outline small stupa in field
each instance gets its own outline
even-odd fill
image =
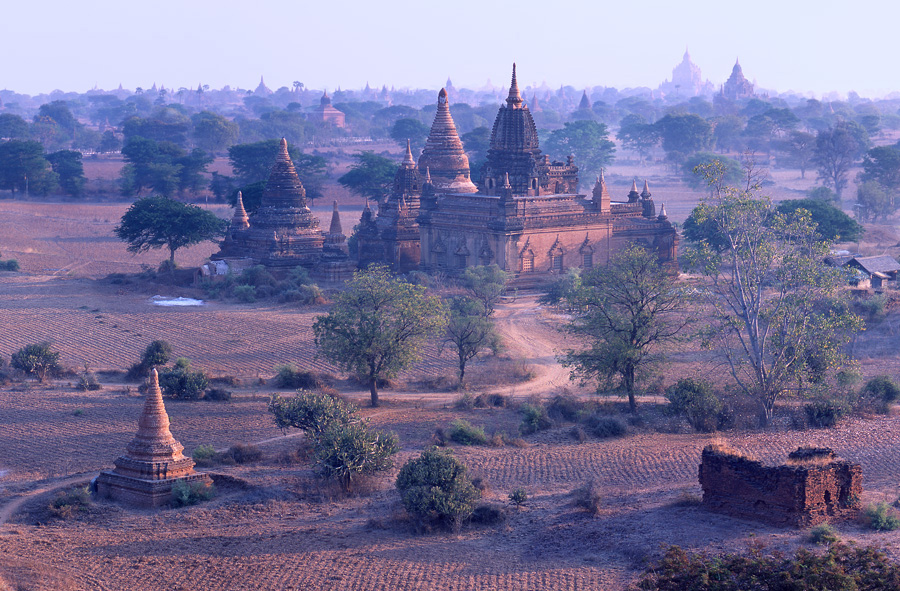
[[[113,470],[101,472],[96,481],[98,495],[139,507],[157,507],[171,502],[173,485],[182,480],[192,483],[211,484],[211,479],[207,474],[195,472],[193,460],[182,453],[184,448],[172,435],[169,428],[170,423],[163,401],[156,368],[151,371],[148,391],[142,413],[139,419],[137,434],[127,447],[125,454],[115,460]]]

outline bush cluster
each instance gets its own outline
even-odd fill
[[[252,303],[258,300],[274,300],[284,303],[295,303],[303,305],[321,304],[325,302],[323,292],[310,278],[306,269],[301,266],[295,267],[285,279],[279,281],[262,264],[248,268],[238,275],[228,275],[221,281],[205,281],[201,285],[208,299],[234,299],[243,303]]]
[[[900,529],[900,518],[897,514],[897,511],[885,502],[871,504],[864,509],[864,517],[869,528],[878,531],[892,531]]]
[[[450,440],[463,445],[482,445],[487,443],[488,439],[483,427],[477,427],[463,419],[455,419],[450,426],[448,435]]]
[[[69,519],[73,517],[84,510],[90,505],[91,499],[90,491],[88,487],[81,487],[58,493],[50,503],[48,507],[50,514],[59,519]]]
[[[293,398],[283,398],[276,394],[270,398],[268,408],[280,428],[294,427],[303,430],[312,442],[317,469],[322,477],[338,481],[344,491],[348,492],[356,478],[391,468],[393,464],[393,456],[400,450],[396,434],[372,430],[366,422],[358,417],[358,409],[353,405],[331,395],[300,390]]]
[[[11,355],[10,367],[21,371],[27,375],[37,378],[40,382],[44,382],[47,378],[52,377],[59,373],[62,369],[60,362],[60,354],[52,350],[49,341],[26,345]]]
[[[318,373],[312,371],[300,369],[295,365],[290,363],[276,366],[275,371],[274,383],[277,388],[313,390],[318,389],[326,385],[326,383]]]
[[[401,468],[395,484],[400,494],[403,505],[419,530],[427,530],[434,526],[452,527],[456,532],[472,514],[480,495],[469,477],[465,466],[448,452],[433,448],[423,452],[418,458],[411,459]]]
[[[890,404],[900,400],[900,385],[888,375],[881,375],[871,379],[865,384],[860,393],[861,404],[873,406],[877,410],[886,413]]]
[[[183,357],[177,359],[173,368],[162,371],[159,375],[159,384],[165,394],[175,399],[196,400],[203,398],[209,383],[208,378],[202,370],[193,370],[189,360]]]
[[[807,423],[810,427],[823,428],[834,427],[842,417],[844,417],[849,411],[848,405],[836,400],[818,400],[804,405],[804,411]]]
[[[214,497],[216,492],[214,485],[196,481],[192,482],[182,479],[174,483],[172,490],[172,502],[175,507],[182,507],[197,504],[201,502],[210,500]]]
[[[573,498],[573,502],[576,507],[583,509],[593,515],[599,514],[602,504],[602,497],[598,483],[594,480],[590,480],[580,487],[573,490],[571,494]]]
[[[713,556],[702,554],[690,554],[676,546],[668,548],[662,560],[647,571],[633,589],[644,591],[702,591],[714,589],[718,591],[743,591],[751,589],[806,591],[820,591],[824,589],[852,589],[858,591],[877,591],[900,588],[900,565],[892,561],[880,550],[870,547],[859,547],[835,542],[825,552],[817,553],[801,548],[792,558],[781,554],[764,552],[758,547],[745,554],[728,554]]]
[[[683,416],[696,432],[712,432],[722,427],[728,415],[724,405],[714,392],[711,384],[705,381],[688,378],[683,378],[673,385],[666,389],[665,396],[670,405],[670,411],[676,415]]]
[[[20,270],[20,265],[16,259],[11,259],[4,261],[0,259],[0,271],[10,271],[15,272]]]
[[[126,380],[131,381],[137,381],[145,378],[149,375],[151,368],[165,366],[170,360],[172,353],[172,347],[167,341],[161,340],[153,340],[146,348],[141,357],[140,361],[129,368],[126,373]]]

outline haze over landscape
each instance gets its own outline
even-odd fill
[[[554,8],[536,0],[526,0],[513,4],[468,0],[446,3],[401,1],[332,3],[320,2],[161,1],[150,4],[93,0],[84,4],[54,0],[40,3],[16,2],[5,4],[0,48],[9,59],[4,65],[1,87],[27,94],[48,93],[55,89],[82,92],[96,86],[103,89],[149,87],[155,82],[169,88],[209,86],[253,88],[262,74],[272,89],[300,80],[312,88],[362,88],[367,82],[374,87],[438,88],[449,76],[458,87],[479,88],[490,78],[496,86],[506,83],[500,76],[514,60],[520,64],[523,85],[576,86],[657,87],[688,45],[694,61],[717,86],[725,81],[737,56],[759,88],[821,95],[832,92],[878,97],[900,89],[900,70],[888,66],[894,49],[900,4],[869,0],[848,5],[838,0],[785,2],[763,0],[749,5],[708,1],[577,2]]]

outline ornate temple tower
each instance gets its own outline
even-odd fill
[[[505,107],[501,106],[494,123],[486,162],[483,169],[479,192],[488,195],[497,195],[507,173],[514,196],[536,196],[544,194],[576,192],[577,186],[577,169],[571,161],[567,163],[552,163],[541,153],[536,126],[529,110],[522,98],[517,84],[515,63],[513,66],[511,84]]]
[[[441,89],[438,96],[437,111],[426,143],[418,162],[418,169],[421,176],[426,169],[430,169],[435,190],[444,193],[474,193],[478,190],[471,180],[469,162],[450,112],[447,89]]]
[[[182,480],[194,483],[211,484],[211,479],[207,474],[194,472],[194,461],[182,453],[184,448],[172,435],[169,428],[169,419],[165,409],[159,384],[157,371],[154,367],[151,371],[148,391],[142,413],[138,422],[138,432],[126,448],[126,453],[115,460],[115,469],[101,473],[96,480],[98,495],[142,507],[156,507],[169,503],[172,497],[172,489],[175,483]]]
[[[741,67],[737,59],[732,72],[722,88],[722,94],[725,98],[733,101],[754,96],[754,88],[752,83],[744,77]]]

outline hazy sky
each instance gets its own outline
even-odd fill
[[[0,11],[0,87],[32,94],[58,89],[82,92],[95,86],[106,89],[162,84],[171,88],[198,86],[255,88],[261,74],[272,90],[298,80],[313,88],[380,86],[439,88],[449,76],[457,87],[482,87],[489,78],[495,85],[507,85],[512,61],[518,62],[520,84],[634,87],[656,87],[681,59],[686,44],[706,79],[721,85],[739,56],[745,75],[763,88],[815,93],[856,91],[866,97],[900,90],[900,67],[896,66],[900,1],[756,0],[742,2],[696,0],[672,1],[642,0],[599,1],[497,0],[279,0],[158,0],[142,3],[119,0],[9,0]]]

